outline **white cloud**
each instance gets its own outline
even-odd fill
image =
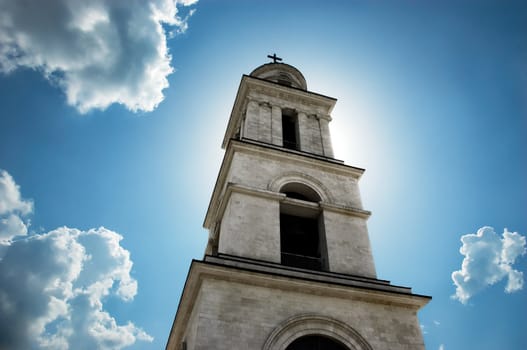
[[[16,211],[20,212],[22,214],[27,214],[31,212],[33,208],[32,202],[27,200],[22,200],[19,187],[15,182],[11,175],[5,170],[0,170],[0,215],[5,214]]]
[[[443,344],[440,345],[438,350],[445,350],[445,348]]]
[[[184,32],[187,28],[187,21],[193,10],[189,11],[187,17],[180,18],[177,5],[188,6],[198,2],[193,0],[135,0],[123,1],[101,0],[88,1],[80,0],[47,0],[44,5],[40,0],[21,1],[15,0],[0,0],[0,71],[7,73],[21,67],[25,67],[38,70],[64,90],[68,103],[84,113],[92,109],[106,109],[110,104],[118,103],[133,111],[152,111],[164,99],[162,90],[169,86],[167,76],[173,72],[170,54],[167,47],[167,36],[164,26],[173,32]]]
[[[104,308],[104,298],[113,295],[124,300],[132,300],[137,292],[137,281],[130,276],[132,265],[129,252],[120,245],[122,236],[105,228],[93,229],[85,231],[64,227],[39,235],[34,235],[12,242],[0,263],[0,348],[19,349],[31,348],[36,345],[41,348],[58,349],[120,349],[140,341],[151,341],[152,337],[131,322],[121,325]]]
[[[140,341],[152,341],[152,337],[131,322],[121,325],[104,307],[104,301],[110,295],[125,301],[131,301],[137,293],[137,282],[131,275],[132,263],[129,252],[119,244],[123,237],[115,232],[102,228],[85,231],[64,227],[46,233],[26,236],[27,228],[19,215],[28,215],[32,210],[32,203],[21,198],[19,188],[11,176],[5,171],[0,171],[0,240],[0,349],[25,349],[38,347],[44,349],[120,349]]]
[[[517,258],[526,253],[526,238],[516,232],[510,232],[505,229],[501,239],[491,227],[483,227],[478,230],[476,234],[466,234],[461,237],[462,246],[459,251],[464,257],[462,264],[461,269],[452,273],[452,279],[456,287],[456,292],[453,297],[464,304],[475,294],[487,287],[504,279],[508,280],[504,291],[511,293],[522,289],[523,285],[523,272],[511,268]]]
[[[177,3],[180,3],[185,6],[189,6],[194,4],[198,2],[198,0],[177,0]]]
[[[31,213],[33,209],[33,204],[31,201],[22,199],[21,196],[19,187],[15,182],[10,174],[3,170],[0,170],[0,245],[8,245],[12,238],[17,236],[26,235],[28,231],[28,222],[24,220],[25,216]]]

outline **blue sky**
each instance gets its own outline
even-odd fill
[[[0,232],[0,292],[26,311],[10,314],[3,310],[0,322],[14,324],[9,342],[23,349],[22,338],[41,348],[93,344],[101,348],[160,349],[165,345],[191,259],[202,257],[208,233],[201,226],[223,154],[220,145],[241,76],[268,61],[265,55],[275,53],[303,72],[310,90],[337,98],[331,129],[336,156],[349,164],[367,169],[360,183],[364,207],[373,213],[368,225],[378,276],[434,298],[419,314],[427,349],[527,349],[527,292],[522,283],[527,269],[525,250],[527,219],[527,5],[519,1],[323,1],[202,1],[174,6],[170,1],[132,1],[120,9],[119,4],[100,0],[89,5],[67,1],[30,2],[23,8],[16,1],[0,0]],[[103,335],[88,335],[87,325],[100,324],[119,339],[112,343]],[[453,285],[452,272],[471,280]],[[34,300],[55,300],[44,308]],[[29,276],[43,276],[39,286]],[[69,316],[89,323],[64,320]],[[55,279],[62,282],[46,289]]]

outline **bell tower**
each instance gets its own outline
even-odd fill
[[[300,71],[273,55],[272,62],[258,67],[250,74],[242,77],[222,144],[225,154],[204,222],[209,238],[203,260],[192,262],[167,345],[168,350],[240,349],[287,350],[335,349],[342,350],[389,349],[425,349],[416,312],[429,301],[430,297],[413,294],[410,288],[392,285],[389,281],[377,279],[366,223],[371,213],[363,208],[357,183],[365,170],[348,165],[334,158],[329,129],[331,115],[336,99],[309,91],[304,77]]]

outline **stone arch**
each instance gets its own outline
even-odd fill
[[[313,190],[312,187],[298,182],[288,182],[280,188],[280,192],[286,194],[288,198],[291,196],[294,198],[301,199],[317,203],[321,201],[321,199],[317,191]]]
[[[322,184],[319,180],[309,175],[298,172],[287,172],[289,173],[284,173],[272,180],[268,185],[268,189],[274,192],[279,192],[286,185],[292,183],[298,183],[306,186],[310,188],[315,191],[320,198],[322,202],[333,202],[332,197],[328,188]]]
[[[307,335],[321,335],[337,341],[352,350],[373,350],[366,340],[355,330],[343,322],[324,316],[307,314],[293,317],[287,320],[273,330],[267,339],[262,349],[265,350],[285,350],[294,340]]]

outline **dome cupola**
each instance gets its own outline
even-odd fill
[[[300,71],[294,67],[288,64],[282,63],[275,63],[268,63],[260,66],[251,72],[250,76],[251,76],[270,81],[286,86],[288,86],[304,90],[307,90],[307,86],[306,81],[304,77]]]

